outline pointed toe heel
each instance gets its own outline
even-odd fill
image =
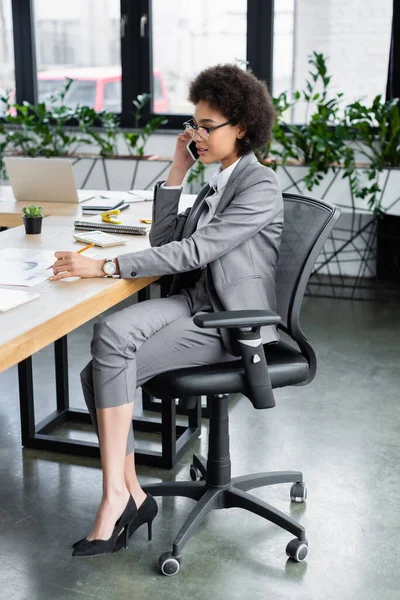
[[[90,556],[104,554],[109,554],[118,550],[128,545],[129,531],[130,526],[134,521],[137,515],[137,507],[131,495],[121,516],[116,523],[113,533],[108,540],[92,540],[90,541],[84,538],[73,545],[74,548],[72,556]]]

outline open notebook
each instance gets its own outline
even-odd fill
[[[40,293],[34,293],[16,290],[0,289],[0,312],[4,312],[40,297]]]

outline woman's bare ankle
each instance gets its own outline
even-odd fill
[[[116,486],[107,486],[103,491],[102,502],[109,504],[119,503],[123,499],[129,499],[129,495],[130,493],[128,489],[125,485],[121,486]]]
[[[118,494],[113,492],[115,490],[108,490],[104,492],[103,497],[98,510],[93,528],[90,534],[87,538],[89,541],[95,539],[108,539],[112,533],[115,526],[115,523],[124,510],[129,498],[129,492],[125,487],[124,491]]]
[[[137,507],[138,508],[139,508],[146,498],[146,494],[142,489],[140,486],[128,486],[128,490],[133,498]]]

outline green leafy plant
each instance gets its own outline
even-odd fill
[[[39,206],[35,205],[30,205],[30,206],[22,208],[23,215],[28,218],[32,218],[43,217],[43,208]]]
[[[135,133],[122,133],[118,115],[105,111],[97,112],[92,108],[79,105],[73,108],[65,105],[65,96],[73,83],[73,79],[68,79],[64,89],[48,97],[45,102],[34,104],[26,102],[22,104],[11,104],[9,95],[0,99],[5,104],[5,115],[0,125],[0,169],[3,165],[1,159],[5,152],[21,153],[30,157],[42,156],[51,157],[72,155],[77,153],[82,146],[89,146],[93,154],[110,158],[118,155],[117,143],[121,134],[125,141],[130,154],[144,156],[144,147],[150,135],[162,124],[166,122],[165,117],[161,116],[154,118]],[[142,94],[134,103],[136,110],[135,119],[136,127],[141,127],[141,110],[151,96]]]
[[[140,94],[133,102],[135,109],[135,128],[139,131],[125,133],[123,134],[128,150],[131,155],[136,154],[143,156],[146,143],[151,134],[162,125],[166,124],[169,121],[163,116],[159,116],[152,119],[140,129],[140,122],[142,119],[142,111],[144,107],[149,101],[151,96],[148,94]]]
[[[311,191],[331,169],[335,171],[338,167],[343,167],[342,178],[347,178],[353,195],[357,198],[364,199],[374,214],[381,214],[379,174],[383,169],[400,166],[400,108],[398,99],[383,102],[381,96],[377,96],[369,107],[358,101],[346,106],[342,106],[343,94],[330,92],[331,78],[327,71],[326,58],[315,51],[309,58],[309,76],[302,91],[296,91],[290,99],[286,91],[273,99],[277,117],[273,132],[274,143],[263,147],[258,155],[260,161],[276,169],[278,164],[286,165],[290,162],[308,167],[308,172],[303,180],[307,189]],[[286,115],[289,109],[300,104],[305,110],[304,125],[294,125],[286,122]],[[356,153],[365,157],[369,163],[362,168],[356,161]]]
[[[88,123],[87,113],[92,110],[86,107],[78,107],[74,109],[64,105],[64,97],[74,81],[68,80],[64,89],[58,93],[48,97],[46,105],[44,102],[36,104],[25,102],[21,104],[11,104],[9,97],[1,98],[6,106],[6,114],[4,118],[4,130],[3,151],[8,150],[20,152],[28,156],[48,156],[46,157],[65,155],[75,152],[81,143],[90,143],[89,137],[83,137],[81,128],[72,130],[68,125],[74,119],[80,123],[86,121],[85,134],[94,121],[94,117]],[[93,117],[97,114],[93,110]]]
[[[272,98],[275,111],[276,119],[273,130],[273,138],[280,135],[279,129],[283,125],[285,114],[294,103],[289,100],[288,101],[287,92],[283,92],[277,97]],[[276,157],[278,156],[278,152],[273,147],[274,140],[273,140],[261,148],[256,150],[256,155],[259,161],[263,163],[268,163],[272,168],[276,168]]]
[[[187,182],[188,184],[196,182],[203,186],[205,185],[205,165],[199,161],[192,167],[187,178]]]
[[[346,118],[351,138],[355,143],[359,152],[367,158],[369,162],[379,168],[400,167],[400,107],[398,98],[384,102],[381,95],[377,95],[370,106],[365,106],[359,101],[346,106]]]
[[[331,76],[327,72],[326,58],[321,53],[313,52],[308,61],[310,66],[309,77],[306,81],[304,90],[294,92],[292,99],[287,99],[287,92],[274,99],[274,103],[278,117],[272,134],[277,145],[267,147],[267,156],[271,157],[270,161],[279,160],[284,166],[290,160],[299,164],[307,165],[309,169],[304,181],[307,189],[310,190],[321,181],[331,168],[335,168],[344,158],[347,139],[347,130],[341,118],[340,113],[343,93],[330,93]],[[303,105],[305,110],[304,125],[293,125],[285,122],[284,116],[289,108],[299,103]]]
[[[367,176],[368,185],[361,185],[359,174],[355,179],[358,197],[366,198],[370,208],[377,214],[382,213],[381,200],[381,189],[378,182],[380,173],[385,169],[400,167],[400,111],[399,98],[383,101],[381,95],[377,95],[369,107],[358,101],[347,106],[345,112],[345,120],[349,137],[352,141],[354,149],[368,160],[368,166],[361,171]],[[354,156],[351,161],[354,163]]]

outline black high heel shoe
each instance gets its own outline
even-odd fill
[[[120,546],[120,550],[123,546],[127,547],[129,532],[129,527],[137,515],[137,510],[135,502],[131,495],[121,516],[116,523],[114,530],[111,536],[108,540],[94,540],[90,541],[84,538],[74,544],[74,550],[71,556],[88,556],[104,554],[108,554],[113,552],[117,542]]]
[[[158,512],[158,506],[155,500],[151,495],[147,493],[147,496],[144,502],[142,503],[137,511],[137,515],[130,524],[128,532],[130,538],[136,530],[144,524],[147,523],[148,527],[148,540],[152,540],[152,524]],[[113,552],[119,551],[124,545],[123,540],[118,538],[114,547]]]

